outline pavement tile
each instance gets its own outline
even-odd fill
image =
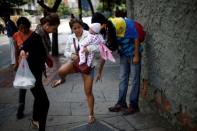
[[[104,116],[113,115],[117,115],[117,113],[113,112],[109,112],[108,108],[114,103],[107,101],[103,102],[95,102],[95,108],[94,106],[95,112],[95,114],[98,115],[106,115]]]
[[[113,101],[114,102],[113,105],[110,106],[112,106],[115,105],[118,99],[118,92],[114,90],[108,90],[110,91],[103,92],[103,94],[105,97],[106,101]]]
[[[62,102],[54,102],[56,103],[52,103],[50,104],[49,113],[51,115],[58,116],[71,115],[71,104],[70,103]]]
[[[133,131],[136,129],[129,123],[124,121],[126,120],[121,116],[114,116],[116,117],[112,117],[103,119],[103,121],[104,121],[116,129],[123,131]]]
[[[139,131],[175,131],[173,130],[169,130],[165,128],[161,127],[152,127],[154,128],[150,128],[146,129],[148,128],[141,130]]]
[[[157,114],[153,111],[149,105],[148,101],[140,99],[140,112],[132,115],[126,116],[122,116],[121,112],[117,113],[108,111],[108,107],[113,106],[116,102],[118,98],[118,94],[119,68],[118,63],[112,64],[107,62],[105,68],[102,82],[94,83],[93,91],[95,99],[95,116],[97,121],[98,122],[91,127],[87,125],[88,116],[88,112],[86,98],[84,92],[82,79],[80,74],[74,74],[67,76],[65,83],[56,88],[51,88],[51,84],[53,80],[58,79],[57,72],[60,65],[66,61],[62,56],[53,58],[54,62],[54,67],[50,69],[47,69],[48,78],[43,79],[45,87],[50,103],[50,105],[47,122],[46,131],[66,131],[70,130],[79,131],[96,131],[94,130],[102,131],[109,130],[118,131],[175,131],[168,123]],[[33,129],[29,128],[29,120],[32,115],[33,97],[30,91],[27,91],[26,97],[25,114],[24,119],[20,120],[16,120],[16,113],[18,102],[18,90],[11,88],[10,84],[12,84],[13,75],[9,75],[8,70],[4,70],[0,72],[1,77],[0,78],[0,86],[0,131],[33,131]],[[6,83],[2,77],[4,74],[7,78],[8,82]],[[130,88],[129,88],[127,96],[130,92]],[[5,87],[1,86],[5,83]]]
[[[88,110],[86,101],[84,102],[75,102],[74,104],[74,101],[71,105],[72,113],[72,115],[88,115]]]
[[[8,67],[5,69],[0,68],[0,88],[12,88],[13,86],[13,82],[15,74],[15,72],[11,67],[10,65],[9,67]]]
[[[30,121],[29,119],[31,118],[25,118],[21,120],[17,120],[15,116],[15,114],[11,114],[13,115],[10,115],[9,120],[8,118],[7,122],[4,123],[3,126],[0,127],[1,131],[18,131],[29,130],[30,128],[29,129],[30,125]]]
[[[96,122],[90,125],[91,124],[86,124],[71,128],[72,129],[68,129],[68,131],[114,131],[114,128],[109,125],[105,123],[96,121]]]
[[[7,104],[13,104],[17,103],[18,99],[18,89],[10,88],[0,88],[0,103],[2,104],[6,103]]]
[[[47,127],[60,126],[69,126],[67,127],[63,129],[67,129],[72,127],[69,127],[72,125],[76,125],[75,126],[87,123],[87,116],[85,115],[79,115],[65,116],[61,115],[63,116],[53,116],[49,115],[47,121]]]
[[[134,128],[138,130],[147,129],[155,127],[167,127],[165,126],[169,124],[168,122],[168,124],[163,121],[159,115],[155,113],[155,114],[144,113],[138,112],[140,113],[132,114],[134,115],[124,116],[124,117]]]
[[[0,104],[0,128],[4,123],[5,125],[5,122],[9,119],[10,115],[12,115],[15,111],[16,110],[16,106],[11,104]]]

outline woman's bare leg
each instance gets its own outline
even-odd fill
[[[73,64],[70,62],[68,62],[64,64],[58,69],[58,74],[60,78],[60,80],[55,80],[52,85],[52,87],[56,87],[61,84],[65,82],[65,79],[66,75],[76,72],[75,71],[73,67]]]
[[[87,98],[88,109],[89,113],[89,122],[90,124],[94,122],[95,118],[94,117],[94,98],[92,90],[93,86],[93,78],[89,75],[82,74],[83,79],[84,83],[84,91]]]

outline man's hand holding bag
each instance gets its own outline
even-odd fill
[[[26,58],[23,58],[23,56],[20,62],[19,66],[17,70],[13,84],[14,88],[21,89],[30,89],[34,87],[35,85],[36,80],[31,71],[29,68],[29,66],[27,62]]]

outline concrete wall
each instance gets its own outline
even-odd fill
[[[179,106],[188,107],[186,111],[191,118],[197,123],[197,1],[195,0],[133,0],[133,5],[128,6],[128,10],[134,8],[134,19],[140,21],[144,26],[147,33],[147,38],[144,45],[143,70],[142,78],[143,77],[149,80],[149,87],[153,89],[157,89],[164,90],[165,97],[169,100],[172,106],[170,110],[171,114],[179,112]]]

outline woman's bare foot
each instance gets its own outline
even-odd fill
[[[61,84],[65,82],[65,80],[61,79],[59,80],[57,80],[53,81],[52,86],[52,88],[55,88]]]
[[[89,115],[91,116],[88,116],[88,124],[93,124],[96,120],[94,116],[93,115]]]
[[[37,121],[31,120],[30,123],[30,128],[37,129],[39,129],[39,122]]]

